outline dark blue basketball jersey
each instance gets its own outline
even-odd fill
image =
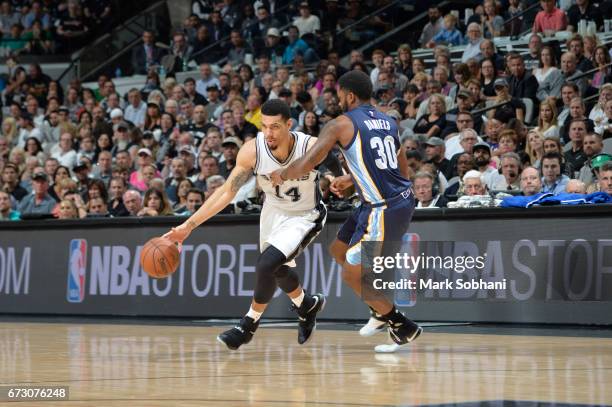
[[[356,188],[362,199],[368,203],[376,203],[393,197],[407,190],[411,185],[410,181],[404,178],[399,171],[397,154],[400,148],[398,128],[394,119],[378,111],[372,105],[362,105],[344,114],[352,120],[355,130],[352,141],[345,148],[340,146],[354,180]]]

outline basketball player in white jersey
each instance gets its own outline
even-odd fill
[[[250,309],[237,326],[220,334],[217,339],[233,350],[250,341],[258,326],[260,318],[278,286],[289,296],[298,315],[298,343],[303,344],[309,339],[316,326],[316,315],[324,308],[325,298],[322,294],[308,295],[301,287],[297,273],[293,270],[295,257],[316,237],[323,227],[327,214],[318,185],[318,172],[313,170],[297,179],[286,181],[283,186],[273,186],[267,175],[275,170],[283,168],[302,156],[315,143],[315,138],[300,132],[290,132],[292,122],[289,105],[278,99],[267,101],[262,107],[262,131],[256,138],[245,143],[238,154],[235,166],[224,185],[215,191],[211,197],[185,222],[164,235],[174,242],[182,243],[195,228],[219,212],[230,203],[240,188],[255,174],[260,186],[266,195],[260,219],[260,253],[256,266],[256,284]]]

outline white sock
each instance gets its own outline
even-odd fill
[[[251,318],[256,322],[259,320],[262,315],[262,312],[258,312],[256,311],[251,307],[246,315],[247,316]]]
[[[305,294],[303,289],[300,294],[296,297],[295,298],[291,298],[291,301],[298,307],[300,307],[303,301]]]

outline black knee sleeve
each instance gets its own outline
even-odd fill
[[[286,293],[292,292],[298,288],[299,284],[299,278],[297,274],[294,269],[286,265],[281,265],[275,272],[276,281],[279,287]]]
[[[277,283],[275,274],[277,271],[287,260],[286,256],[276,248],[270,245],[260,256],[255,267],[256,271],[256,281],[254,293],[254,301],[259,304],[267,304],[272,298],[277,287]]]

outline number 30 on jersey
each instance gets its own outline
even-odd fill
[[[396,155],[394,138],[389,135],[383,139],[376,137],[372,137],[370,140],[370,145],[372,149],[376,150],[379,158],[375,159],[375,163],[377,167],[382,170],[385,170],[389,168],[393,169],[397,169],[398,167],[397,155]]]

